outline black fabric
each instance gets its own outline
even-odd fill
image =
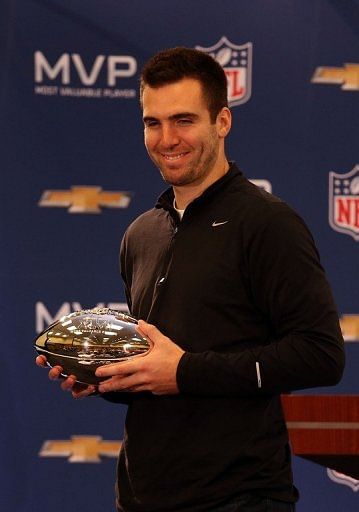
[[[344,362],[343,344],[335,305],[311,235],[300,217],[282,201],[251,184],[233,164],[228,173],[188,206],[181,222],[173,206],[173,193],[170,188],[160,198],[155,208],[141,215],[128,229],[123,240],[121,252],[121,270],[131,313],[154,324],[186,351],[178,366],[177,379],[181,394],[174,396],[155,396],[148,393],[132,394],[111,394],[108,399],[129,402],[124,441],[118,465],[119,509],[134,512],[175,511],[202,512],[246,492],[294,503],[298,497],[292,479],[289,444],[279,394],[290,390],[334,384],[341,378]]]
[[[207,510],[207,512],[295,512],[295,504],[262,497],[255,494],[242,494],[237,500],[225,505],[220,505],[214,508]]]

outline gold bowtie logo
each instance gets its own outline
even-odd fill
[[[101,213],[101,207],[116,208],[127,208],[131,200],[131,196],[128,192],[112,191],[103,191],[101,187],[93,186],[74,186],[69,190],[46,190],[43,194],[39,202],[39,206],[44,207],[64,207],[68,208],[69,213]]]
[[[121,441],[103,441],[101,436],[72,436],[70,440],[49,440],[44,443],[39,453],[39,457],[68,457],[68,461],[72,463],[97,463],[101,462],[100,456],[113,457],[117,457],[121,446]]]
[[[311,80],[313,83],[330,84],[341,84],[341,90],[354,91],[359,90],[359,64],[354,64],[348,63],[341,67],[318,67],[315,72]]]
[[[353,315],[343,315],[340,320],[340,326],[342,331],[343,337],[345,341],[359,341],[359,315]]]

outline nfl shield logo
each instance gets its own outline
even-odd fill
[[[332,228],[336,231],[350,235],[357,241],[359,241],[359,165],[356,165],[351,171],[345,174],[339,174],[332,172],[329,173],[329,222]]]
[[[242,45],[236,45],[232,43],[224,36],[214,45],[206,48],[200,46],[196,46],[197,49],[211,55],[224,69],[228,83],[228,101],[230,107],[242,104],[248,101],[251,95],[252,56],[252,43],[249,42]]]

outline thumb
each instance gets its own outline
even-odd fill
[[[145,320],[138,320],[138,325],[140,333],[153,342],[153,343],[162,341],[163,340],[167,338],[161,333],[157,327],[144,321]]]

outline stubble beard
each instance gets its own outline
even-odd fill
[[[184,186],[196,183],[201,183],[210,173],[214,166],[218,156],[219,151],[219,147],[218,143],[212,143],[210,151],[203,161],[201,159],[203,158],[204,150],[203,146],[200,154],[196,161],[189,163],[187,169],[180,174],[177,178],[167,171],[164,166],[161,166],[155,162],[159,170],[164,181],[168,184],[175,187]]]

